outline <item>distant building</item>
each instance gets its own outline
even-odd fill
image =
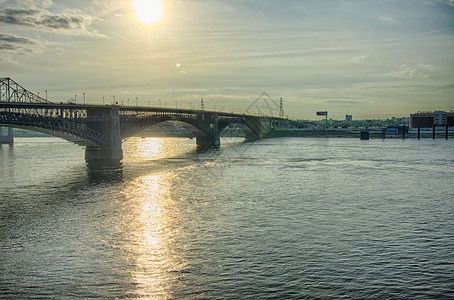
[[[454,111],[450,111],[447,116],[447,122],[448,126],[454,126]]]
[[[418,126],[422,128],[433,128],[433,126],[454,126],[454,111],[447,112],[443,111],[436,111],[434,112],[420,112],[410,115],[410,128],[418,128]]]
[[[345,117],[345,121],[347,122],[351,122],[353,119],[352,120],[352,115],[348,115],[348,113]]]
[[[435,111],[434,113],[433,111],[434,120],[434,124],[436,125],[440,125],[440,126],[448,124],[447,123],[447,117],[448,113],[444,111]]]

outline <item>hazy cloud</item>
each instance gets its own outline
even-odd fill
[[[399,22],[395,19],[391,17],[387,16],[380,16],[379,19],[386,22],[391,23],[397,23]]]
[[[454,6],[454,0],[442,0],[442,2],[448,5],[453,6]]]
[[[418,64],[418,67],[428,70],[432,71],[434,70],[434,66],[430,64]]]
[[[20,37],[15,35],[0,33],[0,52],[7,53],[15,53],[24,55],[25,54],[29,54],[33,53],[38,52],[44,47],[43,43],[37,40],[32,39],[24,37]]]
[[[389,77],[402,78],[428,78],[434,75],[431,74],[423,73],[416,68],[413,68],[405,64],[403,64],[399,66],[395,66],[395,70],[392,71],[386,74],[383,75]],[[425,65],[424,69],[428,70],[427,67],[431,65]]]
[[[355,64],[364,62],[367,58],[367,56],[363,56],[365,55],[362,56],[352,57],[350,60],[351,63],[355,63]]]

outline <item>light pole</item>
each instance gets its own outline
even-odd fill
[[[115,105],[116,104],[115,99],[115,95],[113,95],[113,104]]]
[[[159,99],[159,107],[161,110],[161,99]]]
[[[85,99],[85,92],[83,92],[84,102],[84,106],[86,104]]]
[[[136,105],[138,108],[138,97],[136,97]]]
[[[103,97],[103,105],[105,105],[105,97],[103,95],[102,99]]]
[[[77,99],[77,94],[75,95],[75,99],[74,103],[76,104],[77,102],[76,97]]]
[[[46,96],[46,100],[48,100],[48,98],[47,89],[45,90]]]
[[[148,100],[148,109],[150,106],[150,100]]]

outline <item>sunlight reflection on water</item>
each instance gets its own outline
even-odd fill
[[[133,223],[129,225],[136,240],[133,244],[133,248],[130,249],[132,258],[136,260],[137,269],[133,272],[132,276],[136,284],[138,290],[132,293],[138,295],[147,295],[161,291],[163,294],[166,287],[166,275],[170,262],[166,255],[168,252],[168,245],[171,235],[169,222],[172,222],[168,211],[172,206],[172,201],[169,194],[169,181],[170,173],[159,173],[161,174],[149,175],[137,178],[130,184],[124,192],[127,198],[131,203],[132,213],[135,217],[132,221]],[[162,144],[156,143],[159,148]]]

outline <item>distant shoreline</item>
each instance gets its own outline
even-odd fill
[[[329,130],[278,130],[272,131],[265,136],[266,138],[283,137],[306,137],[329,138],[360,138],[360,130],[355,131],[337,130]],[[403,139],[402,133],[396,134],[388,134],[384,137],[382,132],[377,130],[370,130],[369,135],[370,139]],[[411,132],[405,134],[405,138],[413,139],[417,139],[417,133]],[[420,137],[425,139],[428,138],[432,138],[432,132],[422,132]],[[445,134],[438,131],[435,135],[437,139],[441,138],[445,138]],[[448,139],[454,138],[454,134],[451,130],[448,135]]]

